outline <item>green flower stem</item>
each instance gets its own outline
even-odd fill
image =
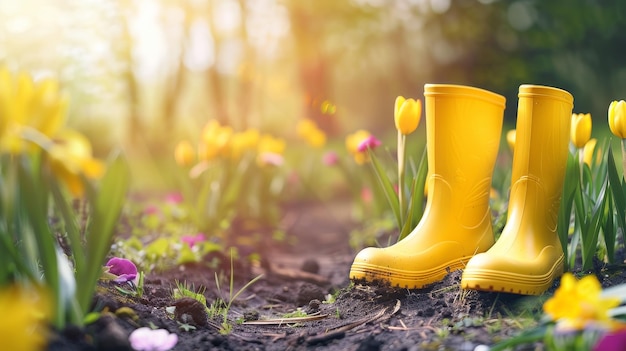
[[[406,145],[406,136],[399,131],[398,132],[398,145],[397,149],[398,165],[398,195],[400,214],[400,229],[401,231],[406,219],[406,209],[404,192],[405,178],[405,169],[406,157],[405,153]]]
[[[621,145],[622,157],[623,173],[624,171],[623,176],[626,177],[626,139],[621,139]]]

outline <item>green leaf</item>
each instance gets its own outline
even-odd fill
[[[575,253],[575,250],[571,251],[568,250],[569,234],[570,223],[573,203],[575,196],[579,187],[579,174],[576,160],[570,154],[568,158],[567,163],[562,198],[558,218],[558,234],[565,256],[566,263],[568,262],[569,252]]]
[[[585,218],[586,224],[583,229],[587,229],[582,231],[582,242],[581,242],[583,265],[583,269],[591,269],[593,266],[593,258],[595,255],[597,248],[599,232],[601,225],[600,221],[604,213],[607,198],[605,195],[609,184],[608,179],[606,179],[599,195],[598,202],[594,204],[591,214],[591,218]]]
[[[607,154],[607,172],[609,181],[609,185],[612,195],[613,202],[615,206],[615,210],[617,214],[618,226],[623,234],[626,229],[626,221],[625,217],[626,213],[626,200],[624,194],[622,181],[618,174],[612,150],[609,146]]]
[[[607,210],[604,215],[602,222],[603,224],[602,229],[609,263],[613,264],[615,260],[615,249],[616,235],[615,220],[615,216],[613,216],[614,210],[614,203],[612,200],[612,193],[608,191],[606,195],[607,197]]]
[[[81,287],[78,291],[78,301],[84,312],[89,310],[94,289],[106,256],[110,249],[116,224],[124,204],[130,180],[130,174],[127,162],[124,156],[118,153],[109,164],[107,172],[101,180],[97,192],[93,189],[88,189],[88,196],[91,206],[90,221],[86,238],[86,255],[89,259],[86,264],[83,275],[79,277],[78,283]]]
[[[384,193],[395,216],[398,228],[398,230],[402,230],[403,225],[402,223],[400,210],[398,201],[398,197],[394,189],[392,184],[380,163],[377,159],[374,153],[371,149],[368,149],[369,155],[371,160],[371,164],[373,168],[380,185],[384,191]]]

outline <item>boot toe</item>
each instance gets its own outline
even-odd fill
[[[539,295],[549,288],[555,279],[563,274],[563,264],[564,256],[561,250],[551,246],[545,248],[534,258],[525,257],[521,255],[486,252],[475,256],[468,263],[463,272],[461,284],[464,289],[521,294],[526,295]]]
[[[450,272],[463,268],[473,254],[474,250],[469,254],[464,254],[463,246],[457,242],[449,241],[440,243],[420,252],[409,252],[393,246],[386,248],[367,248],[358,253],[351,267],[350,278],[356,281],[361,281],[377,283],[411,289],[414,288],[419,289],[443,279]]]

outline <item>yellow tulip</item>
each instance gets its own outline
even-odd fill
[[[198,158],[201,160],[212,160],[220,156],[225,156],[229,154],[230,144],[234,132],[231,126],[222,126],[215,120],[211,120],[203,129],[198,149]]]
[[[298,124],[297,128],[297,132],[298,136],[306,141],[312,146],[318,148],[322,147],[326,142],[326,136],[324,132],[318,128],[316,124],[312,120],[308,119],[302,119]]]
[[[573,144],[576,148],[583,148],[584,146],[589,140],[591,136],[592,126],[592,121],[591,116],[588,112],[587,114],[572,114],[571,123],[571,140]]]
[[[284,139],[273,137],[274,136],[267,134],[261,136],[257,148],[258,154],[267,153],[272,153],[282,155],[286,147],[286,143]]]
[[[583,149],[583,162],[587,164],[587,165],[591,167],[591,163],[593,158],[594,153],[596,144],[597,144],[597,140],[595,138],[591,138],[585,145]]]
[[[421,100],[407,99],[401,96],[398,96],[395,101],[394,118],[396,128],[402,135],[407,135],[415,131],[419,124],[422,110]]]
[[[626,139],[626,102],[623,100],[618,101],[612,101],[608,109],[608,114],[609,126],[612,133],[622,139]]]
[[[514,129],[510,130],[509,130],[506,135],[506,139],[511,152],[515,152],[514,151],[516,140],[516,130]]]
[[[245,153],[249,151],[254,151],[258,145],[260,138],[260,134],[258,130],[254,129],[247,129],[246,131],[239,133],[235,133],[232,137],[231,141],[230,154],[231,159],[237,160]]]
[[[48,321],[52,313],[52,305],[47,295],[42,293],[41,290],[30,287],[29,289],[13,286],[0,289],[0,310],[3,314],[3,318],[0,318],[0,338],[4,350],[21,351],[31,351],[44,350],[46,347],[46,340],[49,336],[46,319]]]
[[[176,161],[178,165],[183,166],[188,166],[194,163],[195,159],[195,151],[193,145],[187,140],[183,140],[178,143],[175,149],[174,156]]]

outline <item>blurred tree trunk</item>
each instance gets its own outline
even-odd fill
[[[336,117],[332,114],[325,114],[322,110],[322,103],[327,100],[331,100],[330,86],[331,86],[328,58],[323,49],[324,32],[323,27],[324,19],[312,12],[309,7],[296,0],[290,2],[289,14],[292,25],[292,32],[295,38],[297,60],[299,67],[299,79],[305,94],[303,107],[306,117],[316,122],[319,127],[327,133],[332,135],[337,132]]]
[[[239,35],[244,45],[244,54],[241,66],[238,71],[238,96],[237,103],[239,110],[239,127],[244,130],[250,127],[250,116],[253,97],[254,79],[256,73],[256,69],[254,64],[256,60],[255,52],[250,43],[248,33],[246,26],[246,21],[248,14],[245,0],[237,0],[241,10],[242,18],[239,29]]]
[[[130,146],[136,146],[139,142],[138,137],[140,136],[143,129],[139,98],[139,88],[138,83],[134,74],[134,62],[132,54],[133,42],[129,27],[130,18],[123,18],[122,21],[124,44],[125,44],[123,52],[126,68],[124,75],[128,92],[127,98],[127,102],[129,110],[129,120],[125,138]]]
[[[207,7],[207,20],[210,31],[213,37],[214,49],[216,59],[214,64],[207,69],[206,76],[211,96],[215,114],[215,118],[221,124],[230,125],[230,117],[228,111],[228,103],[226,97],[225,88],[221,77],[217,67],[217,61],[219,57],[218,53],[220,48],[221,41],[214,24],[214,18],[213,5],[217,0],[211,0],[209,5]]]

